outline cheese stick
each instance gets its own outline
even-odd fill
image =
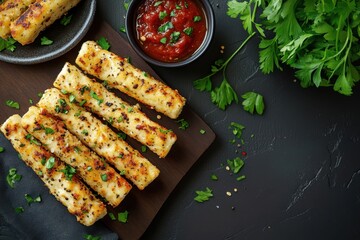
[[[21,158],[41,179],[49,189],[51,194],[66,207],[70,213],[74,214],[79,222],[86,226],[90,226],[106,215],[107,211],[106,206],[92,194],[90,190],[74,175],[71,181],[66,179],[66,175],[62,172],[66,166],[62,161],[52,155],[51,153],[41,146],[41,144],[24,130],[21,125],[21,117],[18,115],[13,115],[7,119],[0,129],[4,134],[7,139],[11,142],[15,150],[20,154]]]
[[[158,176],[160,171],[137,151],[120,138],[107,126],[84,109],[70,102],[68,97],[62,94],[58,89],[52,88],[46,90],[37,105],[50,113],[62,119],[67,129],[71,132],[98,154],[103,157],[111,164],[123,174],[141,190],[145,188],[149,184]]]
[[[11,32],[10,28],[11,22],[12,22],[16,19],[27,9],[29,5],[36,1],[34,0],[7,0],[0,4],[0,38],[6,39],[11,36]]]
[[[113,126],[145,145],[152,151],[162,158],[166,156],[169,152],[176,139],[176,134],[148,118],[144,113],[140,111],[138,107],[130,105],[118,97],[113,93],[109,91],[101,84],[83,74],[79,69],[67,62],[54,82],[54,86],[71,94],[74,99],[85,107],[89,109],[109,122]]]
[[[46,28],[52,24],[64,14],[72,8],[76,6],[81,0],[36,0],[21,16],[11,23],[10,28],[12,37],[17,41],[23,45],[29,44],[33,42],[40,33],[42,31]]]
[[[107,82],[110,86],[119,90],[158,111],[175,120],[181,113],[186,100],[179,93],[163,83],[157,80],[148,74],[132,65],[125,59],[113,53],[102,49],[95,41],[86,41],[82,46],[76,59],[76,64],[86,72],[98,78]]]
[[[61,121],[40,113],[42,112],[38,107],[32,106],[22,118],[21,122],[24,129],[40,141],[47,149],[53,153],[63,161],[74,168],[81,178],[92,188],[109,202],[114,207],[118,206],[132,188],[130,184],[123,178],[111,167],[107,164],[102,159],[89,149],[77,138],[69,132]]]

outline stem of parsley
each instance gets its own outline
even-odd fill
[[[222,65],[218,70],[218,71],[215,72],[210,76],[215,75],[214,74],[223,69],[223,76],[225,77],[226,68],[231,60],[237,55],[237,54],[246,44],[255,34],[255,32],[254,32],[248,36],[243,42],[232,54]]]
[[[255,34],[253,31],[232,54],[226,61],[219,63],[219,61],[215,61],[215,65],[211,66],[211,73],[204,77],[200,79],[195,80],[193,84],[195,89],[202,91],[206,91],[211,92],[211,100],[216,106],[222,110],[225,110],[227,106],[229,106],[233,101],[238,102],[238,98],[236,93],[227,80],[226,75],[226,69],[228,65],[231,61]],[[223,80],[219,87],[212,89],[211,77],[218,73],[220,71],[222,71]]]

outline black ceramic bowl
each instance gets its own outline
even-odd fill
[[[10,63],[27,65],[45,62],[61,56],[69,51],[78,44],[89,30],[94,18],[96,9],[96,0],[84,0],[68,12],[68,15],[73,15],[70,24],[66,26],[61,25],[58,20],[50,26],[36,38],[35,42],[25,46],[21,46],[20,44],[16,44],[17,47],[14,52],[6,50],[0,52],[0,61],[8,62]],[[41,46],[41,36],[45,36],[54,41],[53,44],[46,46]]]
[[[147,62],[158,66],[167,67],[178,67],[183,66],[192,62],[197,59],[205,52],[209,45],[213,37],[214,29],[215,26],[214,15],[212,8],[208,0],[193,0],[198,3],[199,7],[202,8],[205,17],[206,23],[206,31],[204,39],[201,44],[193,54],[186,58],[184,58],[178,61],[163,61],[155,59],[146,54],[140,45],[139,41],[136,27],[137,15],[137,11],[139,7],[145,0],[133,0],[129,6],[126,16],[126,33],[129,41],[134,50]],[[156,2],[161,2],[159,1],[153,1]]]

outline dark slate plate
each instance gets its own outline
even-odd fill
[[[172,192],[181,180],[200,157],[210,146],[215,138],[215,134],[209,126],[186,104],[180,117],[189,122],[189,128],[184,131],[179,129],[179,125],[175,120],[162,116],[158,119],[159,114],[149,108],[141,105],[143,112],[150,118],[175,132],[178,138],[167,157],[161,160],[149,150],[142,154],[161,170],[160,176],[143,191],[133,188],[123,202],[115,209],[109,208],[109,212],[116,214],[125,210],[129,212],[128,222],[124,224],[117,221],[113,221],[107,216],[96,224],[103,223],[117,233],[121,240],[139,239],[148,227]],[[18,157],[7,140],[0,133],[0,145],[6,148],[5,152],[0,154],[0,192],[7,198],[0,198],[0,215],[4,214],[7,225],[12,225],[16,234],[25,234],[32,239],[55,239],[50,237],[46,238],[47,234],[58,234],[57,239],[81,239],[81,234],[102,232],[93,228],[87,228],[76,222],[75,217],[68,213],[66,209],[49,194],[39,179]],[[68,53],[56,59],[44,63],[32,65],[18,65],[0,62],[0,103],[4,103],[8,99],[20,102],[20,110],[8,108],[5,104],[0,105],[0,125],[12,114],[24,114],[30,105],[29,98],[35,104],[39,98],[37,94],[51,87],[56,77],[67,60],[74,64],[76,56],[82,42],[88,40],[97,40],[101,37],[105,37],[111,43],[111,51],[123,57],[130,57],[131,63],[160,80],[161,79],[151,67],[138,55],[132,49],[126,40],[102,20],[96,20],[88,33],[80,43]],[[42,204],[26,207],[25,212],[18,216],[13,209],[23,203],[25,193],[30,193],[35,196],[40,193],[44,200]],[[6,182],[6,175],[10,167],[16,167],[23,176],[23,180],[17,184],[16,189],[10,189]],[[141,152],[141,144],[127,137],[127,142]],[[130,103],[135,104],[135,100],[117,91],[113,92]],[[204,134],[200,134],[200,130],[205,130]],[[163,80],[172,81],[168,78]]]
[[[4,50],[0,52],[0,61],[18,64],[33,64],[45,62],[58,57],[66,53],[78,44],[88,31],[93,21],[96,8],[96,0],[82,0],[77,6],[70,10],[68,14],[73,14],[72,19],[69,25],[63,26],[57,21],[38,36],[34,43],[22,47],[19,43],[16,43],[16,48],[14,52]],[[54,41],[52,45],[42,46],[40,38],[44,36]]]

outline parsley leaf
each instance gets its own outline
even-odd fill
[[[0,51],[2,51],[6,49],[7,50],[11,51],[11,52],[15,51],[16,47],[15,45],[16,41],[17,40],[15,40],[11,37],[7,38],[9,39],[4,39],[0,38]]]
[[[118,215],[118,221],[124,223],[126,223],[128,220],[128,213],[129,215],[128,211],[123,211],[125,212],[119,212]]]
[[[27,201],[28,205],[31,205],[33,203],[40,203],[42,200],[40,195],[34,198],[30,195],[29,194],[25,194],[25,200]]]
[[[244,161],[238,157],[235,158],[230,160],[229,158],[227,161],[227,163],[230,168],[231,171],[235,174],[237,174],[241,169],[244,165]]]
[[[179,123],[179,129],[184,130],[185,130],[189,127],[189,123],[184,119],[180,119],[178,120],[177,121],[178,125]]]
[[[263,96],[255,92],[246,92],[241,96],[244,100],[242,103],[244,110],[249,112],[252,114],[254,113],[254,109],[257,114],[262,115],[264,111],[265,107]]]
[[[66,26],[69,24],[70,24],[72,17],[72,15],[65,15],[61,18],[60,23],[61,25]]]
[[[194,192],[197,194],[195,198],[193,199],[196,201],[200,203],[207,201],[212,197],[213,197],[212,190],[209,188],[207,186],[205,190],[199,190]]]
[[[101,240],[101,237],[99,236],[94,236],[90,234],[86,234],[82,236],[84,237],[83,238],[86,240]]]
[[[235,122],[231,122],[229,128],[230,129],[232,130],[233,135],[237,137],[238,139],[242,139],[243,130],[246,129],[244,128],[246,127],[241,124]]]
[[[17,173],[17,169],[15,168],[10,168],[8,174],[6,178],[8,185],[12,188],[14,188],[14,184],[17,182],[18,182],[22,179],[22,175],[18,174]]]
[[[9,107],[17,109],[20,109],[20,104],[17,102],[12,100],[8,100],[4,103]]]
[[[238,98],[236,93],[226,79],[223,79],[222,83],[221,83],[220,87],[214,89],[211,93],[211,100],[219,109],[224,110],[225,110],[227,106],[231,105],[231,104],[233,101],[237,103],[238,103]]]
[[[96,41],[100,46],[101,48],[105,50],[109,50],[111,46],[107,39],[104,37],[99,37],[101,38]]]
[[[41,38],[41,45],[43,45],[44,46],[53,44],[53,40],[51,40],[44,36],[44,37]]]
[[[71,181],[73,176],[76,174],[76,169],[69,165],[66,165],[64,169],[60,170],[59,171],[64,173],[67,180]]]

